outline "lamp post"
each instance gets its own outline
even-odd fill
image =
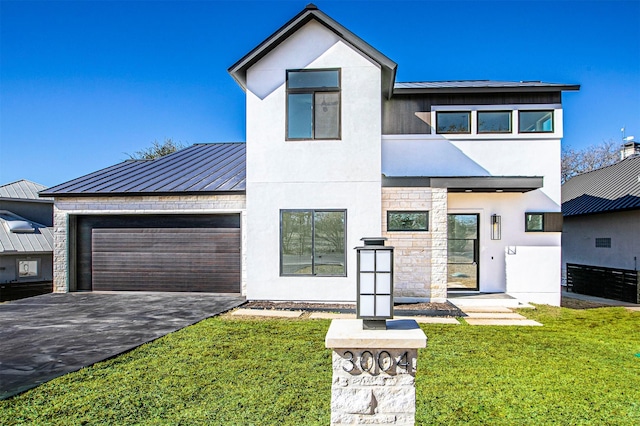
[[[393,319],[393,247],[384,246],[386,238],[362,238],[364,246],[356,247],[357,253],[358,274],[357,279],[357,298],[356,302],[357,318],[363,320],[363,329],[367,330],[374,329],[386,329],[386,319]]]

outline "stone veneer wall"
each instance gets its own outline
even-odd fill
[[[394,294],[396,298],[410,298],[427,299],[433,302],[445,302],[447,295],[447,190],[442,188],[406,187],[404,188],[382,187],[382,224],[383,234],[388,240],[387,244],[395,247],[394,254]],[[429,232],[387,232],[387,211],[429,211]]]
[[[241,213],[242,251],[242,293],[246,295],[246,235],[245,231],[246,215],[246,196],[242,194],[230,194],[228,195],[193,195],[159,196],[67,197],[56,197],[54,207],[54,255],[53,288],[54,292],[64,293],[69,291],[68,231],[69,215],[145,214],[196,214]]]

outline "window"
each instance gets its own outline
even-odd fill
[[[477,127],[477,133],[511,133],[511,111],[478,111],[477,116],[478,120]]]
[[[387,211],[387,231],[428,231],[428,211]]]
[[[546,111],[519,111],[519,133],[538,133],[553,132],[554,130],[553,115],[553,110]]]
[[[436,133],[443,134],[470,133],[470,112],[466,112],[436,112]]]
[[[40,259],[17,259],[18,273],[18,280],[29,279],[37,279],[40,275]]]
[[[595,238],[595,247],[598,248],[611,248],[611,238]]]
[[[280,219],[281,225],[281,276],[346,276],[346,260],[345,243],[346,231],[346,211],[342,210],[282,210]]]
[[[525,232],[543,232],[544,213],[527,213],[525,216]]]
[[[340,139],[340,70],[299,70],[297,71],[287,71],[287,140],[306,139]]]
[[[525,213],[525,232],[561,232],[563,220],[561,212],[546,212],[544,213]]]

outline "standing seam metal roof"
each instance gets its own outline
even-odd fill
[[[6,211],[0,211],[0,254],[5,254],[44,253],[49,253],[53,251],[53,227],[47,227],[41,224],[35,223],[13,213]],[[6,224],[13,221],[23,221],[27,222],[34,228],[34,232],[15,233],[10,231]]]
[[[246,151],[244,143],[214,143],[212,144],[197,144],[168,155],[152,160],[129,160],[45,190],[40,193],[49,196],[92,195],[125,195],[234,192],[243,192],[246,187]]]
[[[0,185],[0,199],[2,199],[36,201],[52,203],[53,199],[42,198],[38,196],[38,193],[46,188],[45,186],[40,184],[23,179],[18,181],[2,185]]]
[[[576,176],[567,181],[562,187],[562,211],[564,216],[580,215],[623,210],[640,209],[640,156],[633,156],[625,159],[613,165]]]

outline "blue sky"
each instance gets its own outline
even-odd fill
[[[208,142],[245,141],[244,94],[225,70],[306,6],[309,1],[12,1],[0,0],[0,184],[24,178],[51,186],[128,159],[127,155],[168,137],[186,144]],[[621,127],[640,141],[640,0],[632,1],[347,1],[317,0],[316,6],[398,63],[397,81],[426,81],[463,79],[538,80],[582,85],[581,91],[564,94],[565,137],[562,144],[580,148],[610,139],[621,140]]]

